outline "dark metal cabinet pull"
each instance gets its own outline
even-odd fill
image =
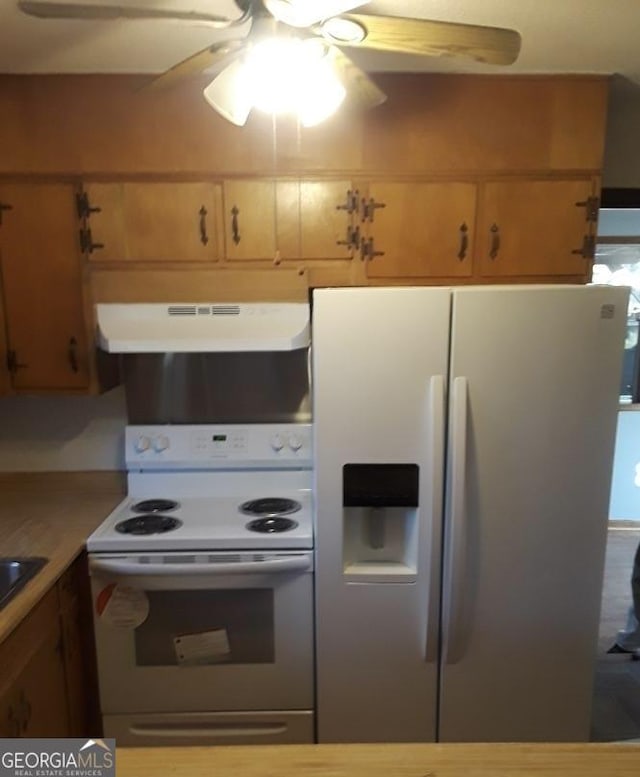
[[[491,238],[490,248],[489,255],[491,259],[496,259],[498,255],[500,248],[500,231],[498,225],[494,223],[490,228]]]
[[[209,241],[207,233],[206,218],[208,212],[204,205],[202,205],[199,211],[200,220],[199,224],[200,232],[200,242],[206,246]]]
[[[9,372],[13,374],[17,373],[18,369],[23,369],[28,368],[28,364],[19,362],[17,353],[14,349],[7,350],[7,368]]]
[[[234,205],[231,210],[232,218],[231,226],[232,230],[232,239],[235,245],[238,245],[241,239],[239,231],[238,215],[240,211],[236,205]]]
[[[71,368],[74,373],[78,373],[79,369],[78,356],[78,343],[76,338],[72,336],[69,340],[68,349],[68,357],[69,363]]]
[[[0,201],[0,227],[2,224],[2,216],[4,211],[8,211],[13,209],[13,206],[7,203],[1,203]]]
[[[457,257],[460,261],[465,260],[468,248],[468,227],[464,221],[459,228],[460,238],[460,247],[458,252]]]

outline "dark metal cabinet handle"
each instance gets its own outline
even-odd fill
[[[16,350],[11,349],[7,351],[7,368],[9,372],[13,374],[17,373],[18,369],[28,368],[28,364],[19,362]]]
[[[464,221],[459,228],[460,238],[460,247],[457,256],[457,258],[461,261],[465,259],[467,254],[468,246],[468,227]]]
[[[4,211],[8,211],[13,209],[13,206],[7,203],[4,203],[0,202],[0,227],[2,224],[2,219],[3,213]]]
[[[207,233],[206,218],[208,212],[204,205],[202,205],[199,211],[200,220],[199,224],[200,232],[200,242],[206,246],[209,241]]]
[[[74,373],[78,373],[79,369],[78,356],[78,343],[76,338],[72,336],[69,340],[68,349],[68,356],[69,364],[71,368]]]
[[[500,248],[500,231],[498,225],[494,223],[490,229],[491,238],[489,255],[491,259],[496,259],[498,255]]]
[[[349,214],[353,214],[358,208],[359,190],[352,190],[348,189],[346,193],[346,199],[344,204],[338,205],[336,206],[336,210],[345,210]]]
[[[238,216],[240,211],[236,205],[234,205],[231,210],[232,218],[231,226],[232,230],[232,239],[235,245],[238,245],[241,239],[239,231]]]

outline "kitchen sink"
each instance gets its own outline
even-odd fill
[[[6,605],[30,579],[34,577],[43,566],[47,563],[48,559],[41,557],[18,557],[14,558],[0,557],[0,609]]]

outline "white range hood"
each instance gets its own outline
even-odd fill
[[[98,346],[106,351],[117,353],[174,352],[232,352],[287,351],[308,347],[310,343],[309,306],[305,303],[268,303],[208,304],[128,303],[124,304],[97,304],[96,309]]]

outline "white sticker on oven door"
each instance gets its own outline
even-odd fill
[[[226,629],[221,628],[207,631],[182,634],[174,637],[174,647],[178,664],[186,666],[193,666],[211,664],[224,662],[230,659],[230,648]]]
[[[145,591],[127,586],[111,583],[103,588],[97,595],[95,605],[96,613],[104,622],[113,627],[125,629],[134,629],[139,626],[147,619],[149,612],[149,602]]]

